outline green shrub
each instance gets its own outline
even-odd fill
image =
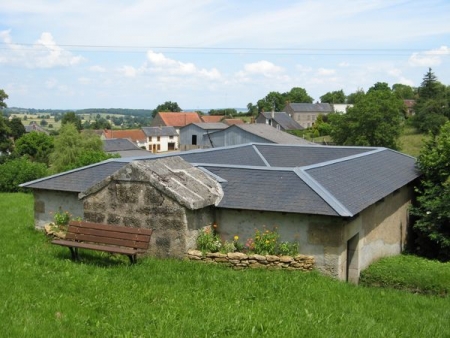
[[[42,163],[33,162],[24,157],[14,159],[10,160],[7,160],[4,164],[0,165],[0,192],[22,192],[26,190],[19,187],[19,183],[20,184],[37,179],[43,177],[47,175],[47,166]]]
[[[205,229],[200,230],[199,237],[198,235],[196,243],[198,249],[203,252],[217,252],[221,249],[222,245],[220,238],[217,234],[215,230],[210,228],[211,227],[208,227]]]

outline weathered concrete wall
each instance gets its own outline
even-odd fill
[[[217,230],[223,240],[232,240],[235,235],[239,236],[241,242],[244,244],[248,238],[253,238],[255,233],[255,229],[263,230],[264,225],[266,229],[271,230],[276,226],[280,237],[280,241],[298,242],[301,254],[314,256],[315,260],[315,267],[328,275],[338,276],[340,251],[342,247],[342,241],[343,221],[339,218],[334,218],[319,216],[284,213],[252,211],[245,210],[217,209],[216,212]]]
[[[367,267],[373,262],[383,257],[399,254],[404,250],[409,226],[408,209],[410,205],[413,192],[411,187],[407,186],[392,194],[368,208],[348,223],[345,227],[340,267],[339,278],[346,279],[347,253],[347,242],[356,235],[359,235],[358,254],[357,271],[353,281],[359,280],[359,272]]]
[[[212,223],[213,213],[211,208],[194,211],[188,210],[152,186],[141,182],[118,182],[112,181],[107,186],[95,193],[84,198],[84,219],[89,221],[135,227],[154,229],[148,254],[158,257],[184,257],[187,250],[195,247],[195,239],[199,228]]]
[[[33,190],[34,200],[34,213],[35,227],[38,229],[43,229],[45,225],[54,222],[54,213],[59,211],[60,207],[63,212],[67,211],[71,214],[73,218],[83,217],[83,203],[78,198],[78,193],[58,191],[52,191],[35,189]]]
[[[277,226],[281,241],[293,241],[298,242],[301,254],[315,256],[315,267],[321,272],[343,280],[358,281],[360,271],[368,266],[379,258],[401,253],[404,248],[409,224],[408,211],[412,194],[411,187],[405,187],[395,193],[388,196],[383,200],[371,206],[352,219],[343,218],[308,215],[223,209],[216,210],[216,219],[218,226],[218,231],[223,240],[231,240],[236,234],[244,244],[247,238],[253,238],[255,229],[262,230],[263,226],[270,230]],[[348,248],[349,247],[351,261],[347,262]]]

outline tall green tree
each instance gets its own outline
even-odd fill
[[[344,104],[346,101],[346,97],[343,90],[342,89],[338,91],[336,91],[328,92],[320,97],[320,99],[322,103],[336,104]]]
[[[417,196],[417,203],[411,208],[411,212],[415,219],[413,226],[414,231],[417,235],[416,244],[416,249],[418,253],[429,257],[449,261],[450,257],[450,171],[450,122],[446,122],[441,128],[438,134],[426,141],[418,158],[418,167],[423,174],[420,185],[416,188]]]
[[[270,92],[263,98],[257,101],[258,112],[268,112],[273,110],[276,111],[281,111],[283,110],[286,103],[286,99],[283,95],[278,92]]]
[[[408,85],[402,84],[395,84],[392,86],[392,90],[400,99],[405,100],[411,100],[416,98],[416,90],[412,87]]]
[[[2,116],[0,116],[0,153],[4,154],[7,153],[11,152],[13,147],[13,143],[11,139],[11,131],[10,127],[9,127],[6,119]]]
[[[82,128],[82,125],[80,117],[75,114],[75,112],[68,112],[64,114],[61,120],[61,124],[63,125],[68,124],[73,124],[79,132]]]
[[[330,135],[335,142],[340,145],[372,146],[379,146],[394,149],[399,149],[398,139],[401,133],[403,102],[394,95],[391,91],[374,89],[366,94],[357,101],[353,107],[348,108],[346,114],[330,114],[329,119],[332,128],[331,129]]]
[[[11,137],[15,140],[19,139],[20,137],[26,133],[26,130],[24,126],[21,121],[21,119],[17,117],[14,117],[10,120],[6,120],[7,123],[11,131]]]
[[[62,172],[83,166],[99,162],[112,157],[117,157],[105,153],[103,150],[103,144],[99,136],[91,131],[85,131],[82,135],[72,123],[67,123],[61,127],[59,135],[55,137],[54,144],[54,149],[50,156],[50,170],[54,173]]]
[[[159,105],[153,110],[152,114],[153,119],[154,118],[158,112],[181,112],[182,110],[179,106],[177,102],[167,101],[162,104]]]
[[[365,92],[361,89],[358,89],[356,92],[352,93],[347,96],[347,100],[346,100],[348,104],[355,104],[357,101],[365,96]]]
[[[47,175],[47,167],[44,163],[33,162],[25,157],[21,157],[17,158],[9,158],[4,164],[0,165],[0,192],[17,192],[24,191],[24,189],[19,187],[19,183],[20,184],[37,179],[43,177]]]
[[[412,124],[419,130],[425,133],[437,134],[439,132],[440,128],[450,117],[450,97],[447,97],[448,91],[447,87],[438,81],[436,77],[430,68],[424,77],[421,85],[418,89],[418,98],[414,107],[415,114],[412,119]]]
[[[0,110],[7,107],[6,103],[4,102],[7,98],[8,100],[8,95],[5,93],[3,89],[0,89]]]
[[[287,102],[296,103],[310,103],[314,102],[312,97],[308,95],[307,91],[303,88],[299,87],[294,87],[288,92],[283,94],[285,101],[283,104],[283,106],[280,111],[283,109]]]

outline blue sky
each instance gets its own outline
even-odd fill
[[[6,103],[11,107],[70,109],[97,108],[133,108],[152,109],[166,101],[176,101],[182,109],[204,109],[246,106],[264,97],[271,91],[286,92],[295,87],[303,87],[316,101],[326,92],[343,89],[347,95],[359,89],[366,90],[376,82],[399,83],[418,86],[430,66],[440,82],[450,86],[450,0],[416,0],[362,1],[322,0],[311,1],[177,0],[154,1],[82,0],[0,0],[0,87],[10,96]]]

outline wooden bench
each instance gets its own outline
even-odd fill
[[[149,229],[135,228],[81,221],[70,221],[68,227],[65,239],[53,239],[52,244],[69,247],[73,259],[78,260],[78,249],[81,248],[120,254],[127,255],[132,264],[136,262],[137,254],[145,252],[148,249],[151,236],[153,230]]]

